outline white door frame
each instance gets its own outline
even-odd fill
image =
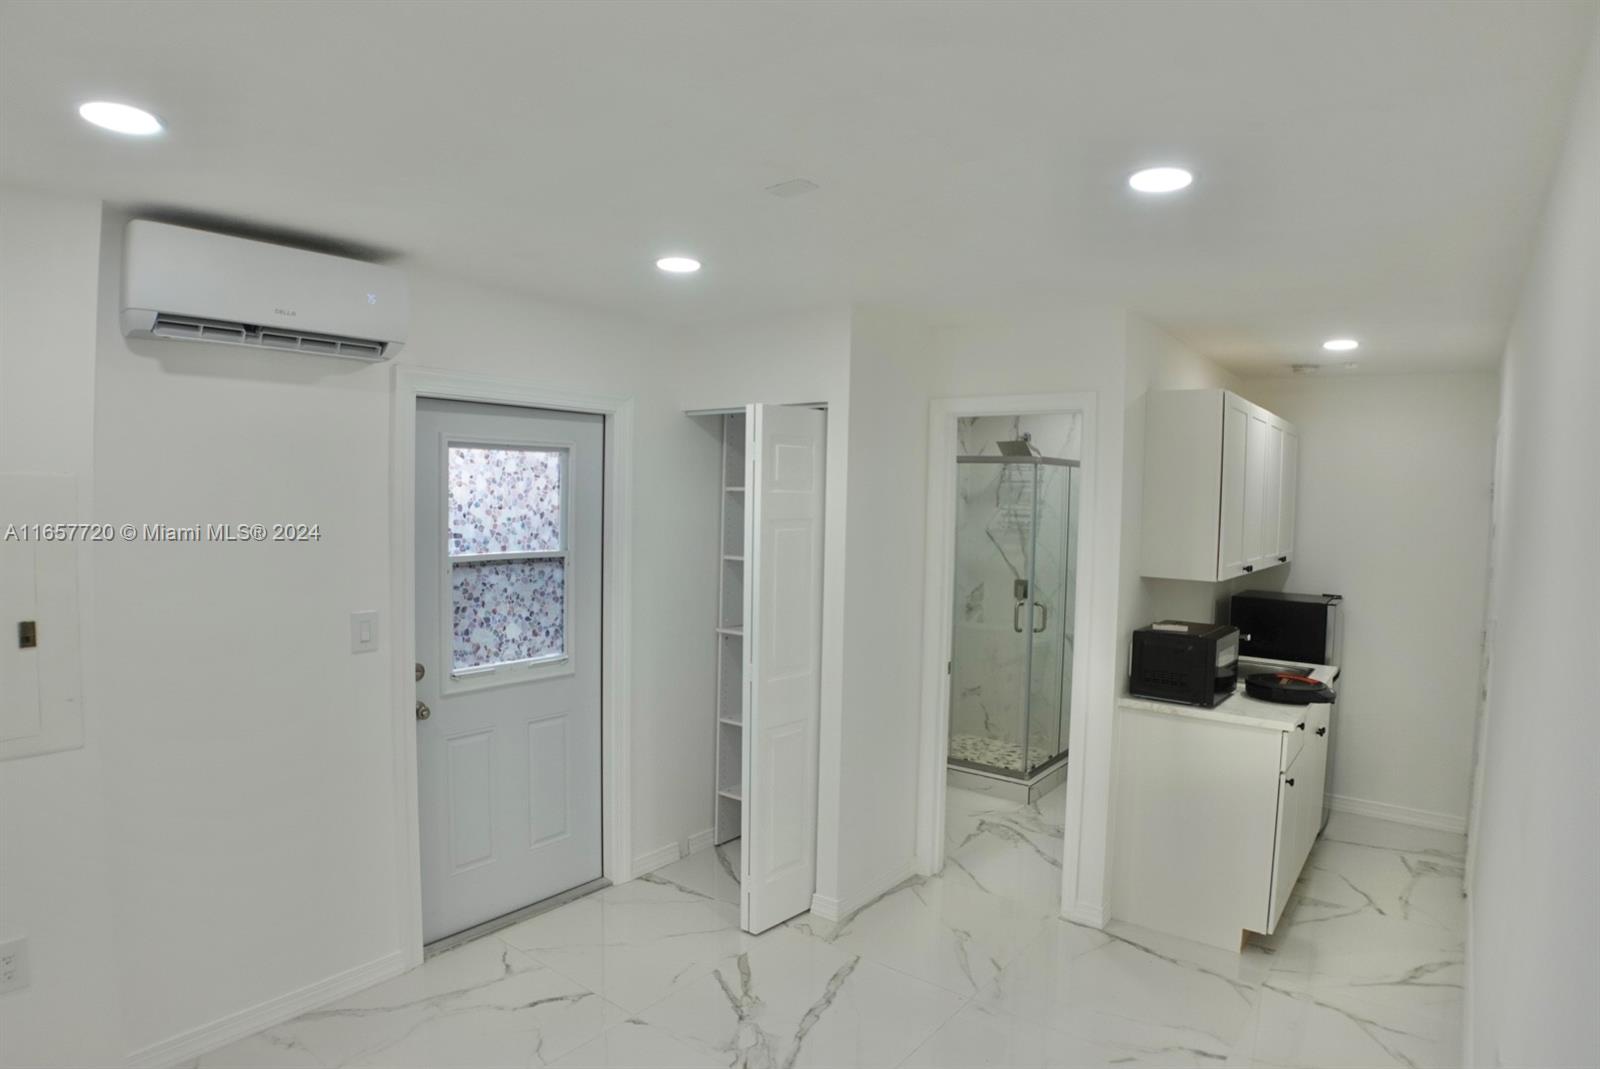
[[[415,697],[415,538],[416,416],[419,397],[603,415],[605,423],[602,553],[602,875],[617,884],[631,879],[631,598],[631,533],[634,402],[629,397],[565,392],[531,382],[397,365],[394,378],[390,530],[393,631],[392,660],[395,798],[398,834],[399,944],[410,967],[421,963],[423,955]]]
[[[954,546],[957,516],[956,469],[958,419],[966,417],[1080,413],[1081,432],[1076,604],[1074,608],[1074,643],[1063,863],[1062,916],[1096,926],[1104,923],[1101,893],[1080,894],[1079,879],[1080,861],[1083,849],[1104,849],[1104,835],[1084,835],[1086,773],[1091,767],[1110,766],[1109,742],[1090,741],[1090,700],[1095,666],[1088,637],[1097,628],[1094,574],[1105,565],[1097,555],[1096,530],[1097,447],[1096,397],[1093,392],[936,399],[930,405],[922,668],[917,851],[920,872],[930,876],[943,868],[949,711],[949,673],[953,639]]]

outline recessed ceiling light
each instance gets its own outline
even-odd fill
[[[1334,338],[1324,342],[1322,346],[1324,350],[1332,352],[1342,352],[1353,351],[1359,347],[1359,341],[1349,338]]]
[[[698,260],[684,256],[667,256],[656,260],[656,266],[664,272],[678,274],[685,274],[697,272],[702,266]]]
[[[1140,170],[1129,177],[1128,184],[1134,190],[1145,193],[1172,193],[1188,187],[1193,182],[1193,175],[1187,170],[1176,167],[1163,166]]]
[[[77,111],[83,119],[97,126],[118,133],[135,136],[149,136],[163,131],[163,125],[152,113],[139,108],[115,102],[95,101],[81,104]]]

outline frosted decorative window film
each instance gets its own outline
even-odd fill
[[[566,550],[562,502],[565,450],[451,445],[448,450],[449,553],[452,585],[450,602],[453,670],[459,672],[534,660],[558,658],[565,654],[565,600]]]
[[[455,562],[451,567],[453,615],[453,666],[457,671],[523,660],[554,657],[564,653],[564,618],[565,566],[561,559],[533,559],[489,562]]]
[[[562,550],[562,451],[509,448],[476,448],[451,446],[448,451],[450,556]]]

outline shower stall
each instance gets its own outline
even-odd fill
[[[989,789],[1016,794],[1029,801],[1058,784],[1064,775],[1070,716],[1078,518],[1078,461],[1033,455],[1027,441],[998,442],[1002,455],[964,455],[957,458],[957,516],[948,757],[954,783],[964,774],[986,777]]]

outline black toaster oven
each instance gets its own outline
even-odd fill
[[[1129,690],[1134,696],[1210,708],[1234,693],[1238,676],[1239,630],[1232,625],[1175,621],[1161,621],[1136,630],[1132,637]]]

